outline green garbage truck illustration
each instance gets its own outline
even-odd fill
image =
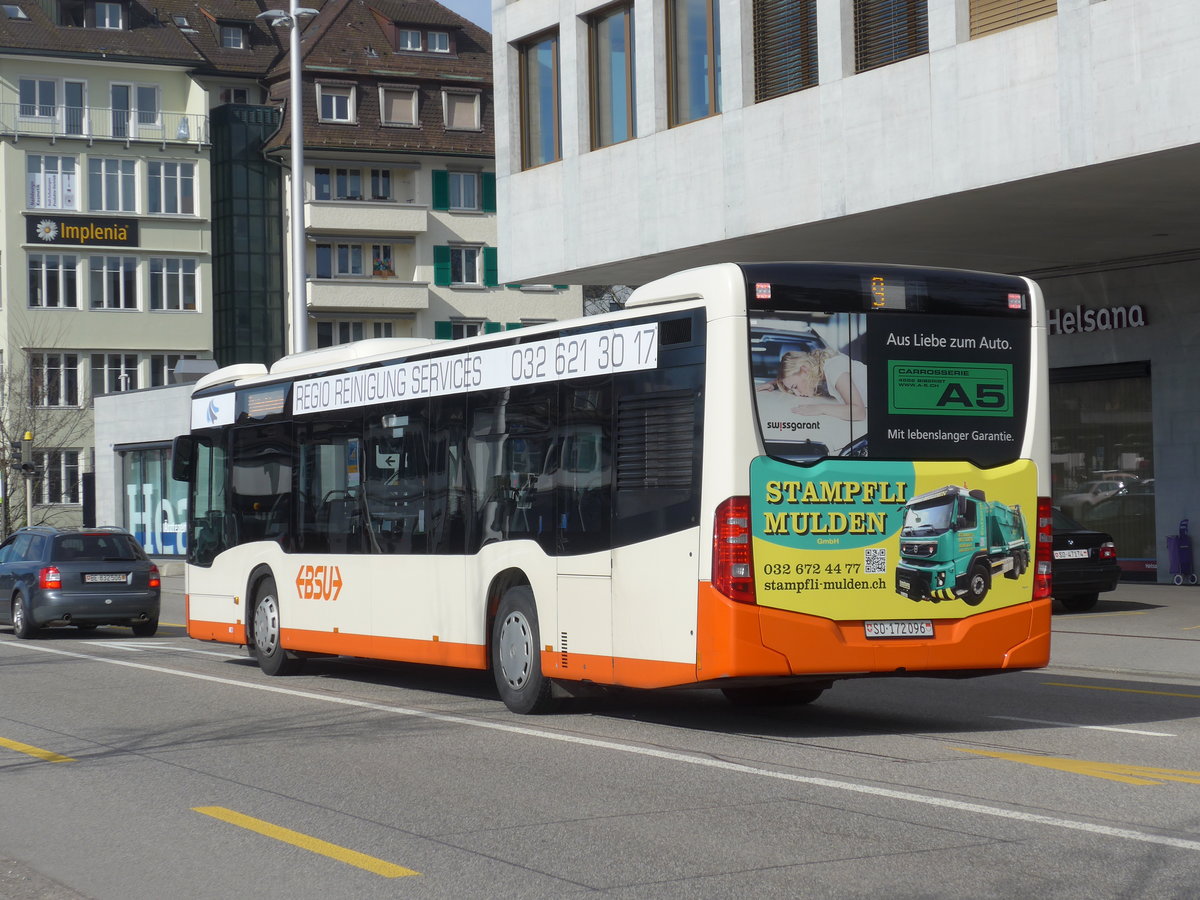
[[[900,533],[900,558],[895,574],[896,592],[915,601],[960,599],[973,607],[982,602],[998,574],[1014,580],[1028,569],[1031,556],[1029,540],[1020,506],[988,501],[983,491],[949,485],[914,497],[903,508],[903,521]]]

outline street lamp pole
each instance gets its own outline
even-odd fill
[[[305,267],[304,173],[301,39],[297,0],[290,0],[290,106],[291,128],[291,185],[292,189],[290,226],[291,234],[291,353],[307,350],[307,299]]]
[[[290,352],[296,353],[307,349],[307,305],[305,269],[303,114],[302,72],[300,18],[318,15],[317,9],[297,7],[297,0],[290,0],[289,13],[278,10],[267,10],[256,16],[277,27],[290,28],[289,55],[291,142],[290,154],[291,180],[290,221],[291,249],[290,298]]]

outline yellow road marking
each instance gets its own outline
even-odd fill
[[[1200,625],[1195,625],[1197,626],[1188,626],[1183,628],[1182,630],[1191,630],[1200,629]]]
[[[218,806],[192,808],[197,812],[295,846],[371,872],[389,878],[416,875],[420,873],[410,869],[370,856]]]
[[[49,762],[63,762],[76,761],[72,758],[61,755],[48,750],[43,749],[19,742],[3,738],[0,738],[0,746],[39,758]]]
[[[963,748],[952,748],[964,752],[1017,762],[1135,785],[1159,785],[1173,781],[1200,785],[1200,772],[1091,761]]]
[[[1200,694],[1195,694],[1137,689],[1132,689],[1103,686],[1050,682],[1044,682],[1043,685],[1095,690],[1164,696],[1179,697],[1193,699],[1200,699]]]

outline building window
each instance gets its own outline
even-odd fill
[[[95,28],[118,30],[123,28],[123,9],[121,4],[102,0],[97,0],[94,7],[95,11]]]
[[[19,5],[11,4],[3,4],[0,8],[2,8],[4,13],[7,18],[15,20],[28,20],[28,16]]]
[[[30,356],[30,404],[37,407],[78,407],[78,355],[74,353],[44,352],[32,352]]]
[[[88,161],[88,208],[92,211],[132,212],[136,211],[136,161],[132,159],[110,159],[91,157]]]
[[[480,94],[471,92],[465,92],[443,91],[444,119],[446,128],[454,130],[480,130],[481,126],[480,117]]]
[[[150,161],[148,165],[149,174],[148,183],[148,211],[152,213],[195,214],[194,179],[195,168],[193,163]]]
[[[69,156],[56,156],[37,154],[27,154],[27,206],[31,209],[54,209],[73,210],[77,208],[76,182],[76,158]]]
[[[27,118],[52,118],[56,116],[57,110],[57,83],[53,80],[43,79],[21,78],[19,82],[19,116]]]
[[[439,340],[456,340],[469,337],[473,337],[484,333],[485,320],[453,320],[449,321],[435,321],[435,338]]]
[[[474,247],[450,247],[450,284],[480,284],[479,266],[480,248]]]
[[[81,501],[81,484],[79,458],[80,454],[79,450],[35,450],[33,454],[35,464],[41,473],[41,478],[35,493],[36,501],[41,505],[78,505]]]
[[[170,383],[171,376],[175,368],[182,359],[197,359],[196,354],[151,354],[150,359],[150,387],[164,386]]]
[[[318,102],[319,120],[323,122],[338,123],[354,123],[354,107],[355,89],[351,86],[330,85],[318,83],[316,87]]]
[[[220,25],[220,44],[222,48],[231,49],[243,49],[247,46],[245,29],[241,26],[231,25]]]
[[[395,273],[393,258],[393,249],[391,244],[375,244],[371,246],[372,271],[375,276],[384,277],[394,277]]]
[[[76,255],[54,254],[29,254],[28,266],[29,298],[28,305],[32,308],[77,308],[77,259]]]
[[[246,104],[249,102],[248,97],[248,90],[245,88],[226,88],[220,89],[219,98],[221,104]]]
[[[398,125],[413,126],[418,123],[417,114],[417,90],[413,88],[381,87],[380,94],[381,122],[386,125]]]
[[[129,391],[138,389],[138,354],[106,353],[92,353],[91,358],[91,384],[93,396]]]
[[[558,83],[559,79],[558,37],[556,32],[524,45],[520,51],[521,141],[522,168],[531,168],[561,159]]]
[[[635,136],[635,97],[633,24],[632,5],[624,4],[595,14],[589,22],[589,49],[591,62],[592,146],[598,148],[627,140]]]
[[[371,199],[376,200],[392,200],[392,185],[391,170],[387,169],[372,169],[370,173],[371,189]]]
[[[927,0],[854,0],[856,72],[862,72],[926,53],[928,49],[927,32]]]
[[[669,121],[672,127],[720,113],[720,38],[717,0],[667,0],[667,43],[669,94]]]
[[[1051,16],[1057,14],[1057,0],[970,0],[970,35],[972,39]]]
[[[436,32],[432,31],[428,33],[429,50],[433,52],[446,53],[450,53],[450,45],[449,34],[446,32]]]
[[[364,322],[360,321],[323,321],[317,323],[317,347],[328,347],[363,340],[366,336],[366,328],[370,325],[370,336],[374,338],[389,338],[393,336],[393,323],[389,321]]]
[[[195,311],[197,307],[197,282],[196,259],[164,258],[150,258],[150,309],[170,311]]]
[[[90,305],[92,309],[137,309],[136,273],[137,261],[136,257],[106,256],[94,256],[89,258],[90,288]]]
[[[453,210],[476,210],[480,209],[478,188],[479,182],[479,173],[457,172],[452,171],[448,173],[449,207]]]
[[[335,169],[334,196],[338,199],[359,200],[363,199],[362,186],[362,179],[360,170],[354,169],[340,169]]]
[[[755,101],[760,102],[814,86],[818,83],[816,0],[754,0],[753,19],[755,74]]]
[[[367,255],[367,249],[362,244],[344,243],[333,244],[329,243],[319,243],[315,245],[316,277],[322,279],[349,277],[362,277],[368,274],[364,267],[364,259]],[[391,259],[389,246],[388,264]]]
[[[161,124],[159,108],[159,93],[156,85],[114,83],[110,85],[111,121],[112,137],[123,138],[138,135],[143,128],[158,128]]]
[[[397,37],[397,49],[407,51],[418,51],[422,50],[422,34],[419,30],[403,29],[399,29]]]

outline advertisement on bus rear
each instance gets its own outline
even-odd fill
[[[826,459],[808,467],[761,456],[751,463],[752,546],[758,604],[838,620],[870,620],[885,631],[879,637],[931,636],[932,631],[907,634],[900,622],[965,617],[1031,600],[1036,531],[1037,467],[1028,459],[985,470],[963,461],[917,461]]]
[[[751,372],[760,431],[768,455],[801,463],[828,457],[927,459],[968,459],[984,467],[1016,459],[1024,437],[1028,399],[1029,324],[1027,320],[945,315],[916,315],[881,310],[873,312],[797,313],[765,313],[750,319]]]

